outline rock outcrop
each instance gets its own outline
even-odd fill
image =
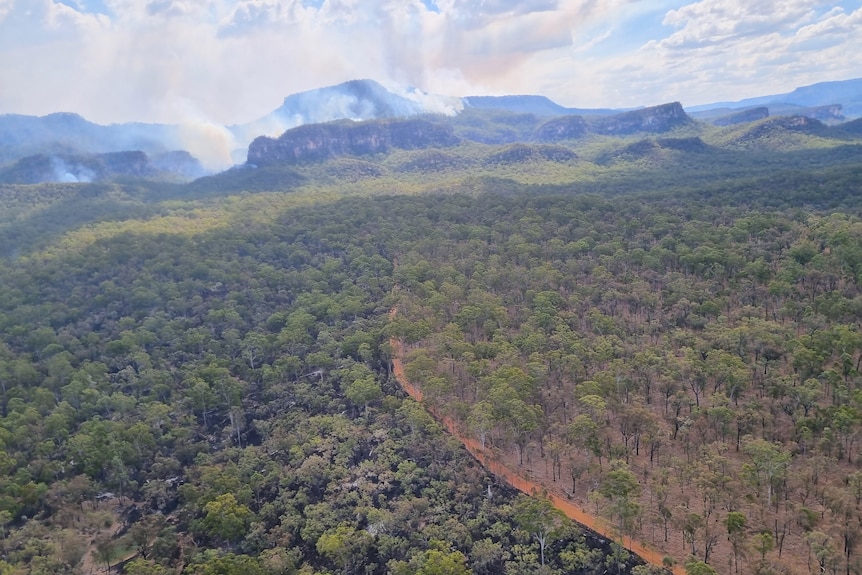
[[[804,116],[821,121],[843,121],[845,118],[842,104],[831,104],[833,105],[828,105],[805,108],[800,111],[798,114]]]
[[[664,133],[693,121],[686,113],[679,102],[674,102],[657,106],[635,110],[607,116],[590,117],[588,120],[581,116],[571,116],[552,119],[541,126],[536,130],[535,139],[541,142],[555,142],[570,139],[576,139],[592,134],[615,136],[623,136],[638,133]]]
[[[772,118],[758,125],[749,132],[750,137],[761,137],[777,130],[783,130],[795,132],[812,133],[822,130],[825,127],[823,123],[815,119],[805,116],[798,115],[796,116],[782,116]]]
[[[341,122],[300,126],[287,131],[278,138],[260,137],[255,139],[249,147],[247,160],[249,164],[261,166],[280,163],[289,164],[312,163],[343,156],[363,156],[386,153],[393,149],[445,148],[457,144],[459,140],[453,133],[450,126],[422,119],[405,119],[362,122]]]
[[[590,131],[603,135],[627,135],[640,132],[655,133],[662,133],[692,122],[691,118],[687,115],[679,101],[667,104],[635,110],[597,119],[592,122]]]
[[[782,150],[799,149],[806,146],[810,136],[824,136],[829,134],[829,129],[820,121],[804,116],[774,116],[765,120],[757,122],[736,131],[733,138],[724,142],[723,147],[747,149],[763,149]]]

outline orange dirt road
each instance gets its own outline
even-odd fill
[[[493,474],[521,492],[529,495],[546,492],[553,505],[571,519],[608,539],[615,541],[630,551],[639,556],[646,562],[659,567],[664,567],[662,562],[663,556],[659,551],[631,538],[618,538],[604,520],[589,513],[573,502],[552,493],[548,488],[525,477],[493,457],[491,453],[483,449],[478,441],[462,431],[455,420],[442,414],[430,404],[422,404],[449,433],[460,440],[471,455]],[[417,402],[422,402],[423,394],[420,388],[407,380],[404,372],[402,359],[403,353],[403,344],[393,337],[390,341],[393,356],[392,361],[393,372],[399,384],[406,393]],[[673,575],[686,575],[685,569],[679,564],[672,568]],[[396,312],[392,309],[390,317]]]

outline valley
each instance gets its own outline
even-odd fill
[[[858,120],[832,124],[804,116],[755,114],[717,123],[696,119],[676,103],[626,112],[565,110],[557,118],[495,108],[500,102],[485,101],[454,116],[427,115],[309,124],[251,142],[245,164],[190,181],[149,168],[156,153],[66,152],[58,156],[106,177],[32,183],[51,160],[8,160],[0,172],[0,280],[0,573],[82,573],[87,570],[184,575],[464,574],[735,573],[860,573],[862,418],[862,294],[862,136]],[[568,508],[590,531],[554,512],[552,503]],[[191,170],[195,159],[180,153],[171,157]]]

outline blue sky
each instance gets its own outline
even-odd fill
[[[357,78],[373,78],[390,85],[410,85],[444,95],[540,93],[566,105],[581,107],[630,107],[678,100],[690,105],[782,92],[820,81],[862,77],[862,0],[835,2],[812,0],[655,0],[139,0],[0,0],[0,113],[44,114],[71,110],[97,122],[147,121],[227,124],[251,121],[274,109],[291,93]]]

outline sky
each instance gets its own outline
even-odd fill
[[[75,112],[98,123],[138,121],[170,123],[199,122],[227,125],[253,121],[278,107],[286,95],[359,78],[372,78],[386,85],[410,85],[442,96],[540,94],[571,107],[637,107],[676,101],[693,105],[785,92],[817,82],[862,77],[862,0],[831,2],[812,0],[518,0],[0,0],[0,112],[39,115],[62,111]]]

